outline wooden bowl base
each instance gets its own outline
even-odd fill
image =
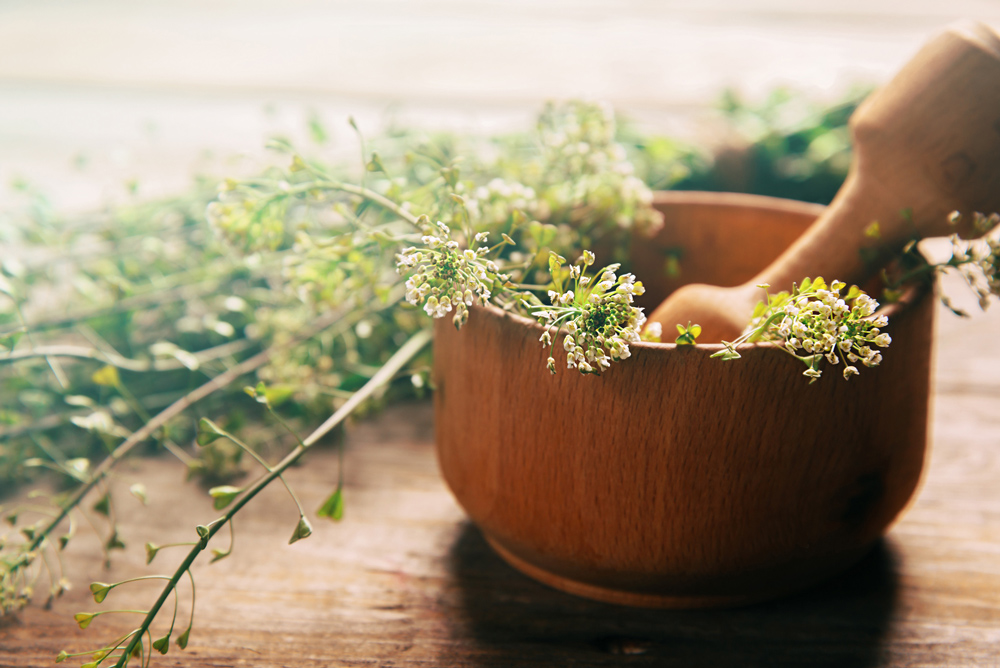
[[[846,570],[862,559],[874,546],[876,541],[861,548],[839,554],[835,560],[824,559],[822,565],[807,576],[790,579],[785,587],[773,586],[766,590],[747,594],[727,595],[678,595],[647,593],[604,587],[568,578],[551,572],[518,556],[503,546],[500,542],[484,532],[484,537],[492,549],[507,563],[521,573],[543,584],[569,594],[607,603],[636,607],[664,609],[700,609],[741,607],[769,601],[808,589]]]

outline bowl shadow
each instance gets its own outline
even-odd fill
[[[623,607],[578,598],[539,584],[511,568],[492,551],[476,527],[467,522],[449,552],[449,572],[456,586],[458,612],[455,632],[475,645],[462,654],[464,660],[480,666],[578,666],[645,665],[689,667],[752,666],[863,668],[880,664],[881,647],[897,602],[899,557],[891,541],[883,538],[863,560],[840,575],[808,591],[776,601],[743,608],[719,610],[655,610]]]

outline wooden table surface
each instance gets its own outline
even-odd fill
[[[944,315],[939,318],[936,389],[933,404],[931,454],[919,496],[875,551],[858,566],[816,589],[784,600],[742,609],[713,611],[650,611],[591,602],[551,590],[520,575],[494,555],[454,501],[438,474],[433,449],[433,413],[429,402],[398,406],[351,428],[347,438],[347,515],[339,525],[314,519],[315,535],[292,546],[285,545],[297,518],[293,505],[281,489],[269,489],[240,516],[234,556],[213,565],[200,562],[194,568],[198,589],[196,622],[189,649],[155,657],[154,666],[497,666],[542,665],[787,666],[1000,666],[1000,372],[1000,356],[994,343],[1000,330],[1000,309],[967,323]],[[100,608],[90,600],[86,584],[146,574],[142,543],[192,540],[196,524],[216,517],[203,491],[183,483],[182,467],[166,458],[140,460],[119,475],[118,486],[142,479],[150,489],[150,507],[120,500],[127,551],[115,555],[112,572],[103,571],[95,540],[79,539],[71,545],[73,590],[47,610],[37,603],[0,624],[0,667],[49,665],[59,650],[78,651],[93,648],[132,627],[127,615],[101,616],[84,632],[75,626],[72,613]],[[317,508],[335,483],[337,455],[333,448],[313,452],[289,477],[307,508]],[[159,583],[142,583],[111,592],[104,607],[147,607],[155,597]],[[163,551],[154,565],[167,573],[182,555]],[[182,586],[181,616],[187,614],[188,589]]]

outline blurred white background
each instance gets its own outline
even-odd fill
[[[545,99],[577,97],[607,100],[654,131],[697,135],[700,119],[728,85],[757,100],[776,85],[792,86],[820,100],[834,101],[854,83],[877,83],[889,77],[927,38],[955,19],[973,18],[1000,25],[1000,2],[993,0],[851,0],[812,2],[804,0],[502,0],[363,0],[93,0],[0,0],[0,210],[18,205],[19,197],[7,185],[20,178],[46,193],[57,209],[89,209],[122,200],[132,182],[141,198],[182,191],[194,173],[243,172],[262,158],[264,139],[275,134],[303,138],[309,114],[317,114],[331,131],[334,145],[357,150],[345,119],[351,114],[371,134],[390,118],[421,126],[486,132],[525,126]]]

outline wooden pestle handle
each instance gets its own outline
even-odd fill
[[[698,293],[689,285],[670,296],[649,318],[671,332],[675,323],[702,323],[704,342],[735,338],[746,323],[761,294],[755,286],[764,282],[781,291],[810,275],[860,284],[879,270],[881,263],[863,260],[860,251],[866,244],[886,252],[900,247],[916,234],[925,237],[942,236],[957,232],[967,237],[972,216],[965,216],[965,228],[955,229],[947,222],[948,214],[953,210],[990,212],[1000,210],[1000,37],[981,23],[950,28],[924,46],[889,83],[871,95],[856,111],[850,122],[855,149],[854,161],[845,183],[830,206],[804,234],[769,266],[743,286]],[[875,220],[880,224],[880,239],[867,239],[864,231]]]
[[[977,32],[950,29],[927,44],[886,86],[869,97],[857,110],[850,121],[856,156],[847,180],[830,206],[807,232],[749,284],[768,283],[782,290],[805,277],[819,275],[851,282],[861,282],[879,268],[864,264],[859,249],[866,240],[864,231],[874,220],[879,222],[881,238],[871,243],[898,249],[917,233],[924,237],[946,236],[954,231],[946,220],[951,210],[992,212],[1000,209],[1000,39],[995,50],[987,47],[979,32],[996,37],[989,29],[979,25]],[[957,231],[969,235],[968,228]]]

